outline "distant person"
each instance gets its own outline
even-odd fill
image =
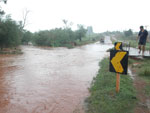
[[[142,51],[142,56],[144,56],[145,47],[148,34],[147,30],[145,30],[143,26],[140,26],[140,30],[138,35],[139,43],[138,41],[139,54],[141,53],[141,49]]]

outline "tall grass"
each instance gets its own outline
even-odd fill
[[[90,97],[88,97],[86,101],[87,103],[87,113],[133,113],[133,109],[136,103],[136,95],[135,90],[133,87],[132,81],[130,77],[127,75],[121,75],[120,86],[120,92],[118,93],[117,94],[115,90],[116,84],[116,74],[108,71],[110,70],[108,69],[109,65],[109,61],[108,58],[105,58],[100,64],[100,69],[97,75],[94,79],[92,83],[91,87],[89,90],[91,94]]]

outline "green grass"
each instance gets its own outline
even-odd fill
[[[136,48],[138,47],[138,42],[135,40],[128,40],[130,44],[131,47]]]
[[[147,96],[150,96],[150,84],[148,85],[146,85],[145,89],[144,89]]]
[[[88,37],[84,37],[83,36],[82,41],[76,40],[77,47],[78,46],[84,45],[96,42],[100,40],[100,38],[103,38],[101,37],[96,38]]]
[[[136,103],[136,93],[133,87],[132,81],[130,77],[127,75],[119,75],[121,76],[120,83],[120,92],[118,93],[117,94],[115,90],[116,86],[116,74],[111,72],[109,72],[109,62],[108,58],[106,58],[100,63],[100,67],[101,67],[98,74],[97,75],[94,79],[92,83],[91,87],[89,90],[91,95],[86,100],[87,104],[87,108],[86,112],[89,113],[133,113],[133,109]]]
[[[137,48],[138,48],[138,42],[136,36],[137,38],[137,34],[132,35],[134,36],[124,37],[126,36],[122,35],[117,36],[116,34],[116,39],[123,42],[129,42],[130,43],[130,47]],[[150,50],[150,43],[148,42],[147,41],[145,48],[147,49],[145,50]],[[114,43],[117,41],[113,40],[111,41]]]
[[[125,38],[127,39],[123,38],[120,38],[123,42],[126,41],[130,43],[130,47],[137,48],[138,48],[138,41],[137,41],[135,37],[135,39]],[[147,41],[145,48],[146,50],[150,50],[150,43],[148,42]]]
[[[132,64],[132,68],[134,68],[135,69],[137,74],[140,76],[146,77],[146,79],[149,79],[150,77],[150,59],[145,59],[147,58],[140,60],[129,59],[129,64]],[[138,65],[135,65],[134,67],[134,63],[138,63]]]
[[[149,95],[150,97],[150,60],[149,59],[137,60],[129,59],[130,64],[132,64],[132,68],[135,70],[136,70],[136,74],[143,80],[145,81],[146,85],[144,89],[143,89],[148,97]],[[134,66],[133,64],[135,63],[137,63],[139,64]]]
[[[131,47],[138,48],[138,42],[135,40],[128,40],[130,44]],[[146,50],[150,50],[150,43],[147,42],[145,48]]]

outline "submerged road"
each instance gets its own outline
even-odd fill
[[[19,55],[0,55],[0,113],[72,113],[78,111],[83,112],[82,108],[84,100],[89,94],[87,88],[90,87],[90,84],[94,76],[96,76],[97,72],[99,68],[98,64],[101,59],[107,55],[106,50],[112,47],[112,45],[108,45],[97,43],[91,44],[85,46],[77,47],[73,49],[59,48],[44,48],[28,46],[23,46],[22,49],[25,54]],[[110,37],[106,37],[107,42]]]

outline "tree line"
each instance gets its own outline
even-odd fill
[[[23,30],[21,25],[17,22],[13,20],[12,20],[10,16],[8,16],[4,19],[0,18],[0,46],[2,50],[2,48],[11,47],[15,47],[21,44],[27,44],[32,41],[35,45],[44,46],[54,46],[52,47],[64,46],[68,44],[75,43],[76,40],[78,40],[82,41],[82,37],[84,37],[86,33],[87,30],[81,25],[79,26],[78,30],[74,31],[70,28],[58,28],[50,30],[45,30],[33,33],[32,33],[29,31]]]
[[[19,45],[23,44],[27,44],[30,42],[31,42],[35,45],[42,46],[53,46],[51,47],[66,46],[71,44],[75,44],[75,41],[78,40],[82,41],[82,39],[86,34],[87,29],[85,29],[83,25],[78,25],[78,29],[74,31],[72,30],[70,26],[67,25],[63,28],[58,28],[49,30],[45,30],[33,33],[32,33],[29,31],[23,29],[23,25],[22,22],[17,22],[11,19],[11,16],[7,15],[5,18],[3,13],[2,15],[1,13],[0,18],[0,47],[1,49],[9,47],[16,47]],[[67,24],[67,22],[64,23]]]
[[[7,19],[4,19],[0,18],[0,48],[2,49],[8,47],[15,47],[21,44],[21,38],[19,37],[22,37],[22,32],[19,25],[18,25],[16,21],[12,20],[9,16],[7,17],[5,18]]]
[[[31,43],[38,46],[49,46],[54,47],[67,46],[76,45],[76,43],[77,41],[82,42],[82,40],[86,35],[87,37],[87,28],[80,24],[77,25],[77,30],[72,30],[71,27],[73,23],[63,19],[64,27],[60,28],[57,28],[49,30],[44,30],[32,33],[31,32],[24,29],[24,28],[26,24],[27,16],[29,12],[28,10],[25,10],[23,17],[23,21],[20,21],[18,22],[12,19],[10,15],[6,15],[5,17],[5,13],[1,8],[0,11],[0,49],[7,48],[16,47],[22,44],[26,44],[25,45],[29,44],[29,42],[33,42]],[[1,2],[7,3],[7,0],[2,0]],[[99,36],[100,35],[94,35],[98,40]],[[92,36],[92,39],[90,40],[95,40]]]
[[[32,40],[35,45],[46,46],[58,47],[61,46],[67,46],[71,44],[75,45],[76,44],[76,40],[78,40],[82,41],[82,38],[86,35],[86,31],[88,31],[81,25],[80,24],[78,30],[74,31],[70,28],[58,28],[50,30],[46,30],[37,32],[33,34]]]
[[[21,44],[21,37],[23,36],[22,33],[21,29],[20,29],[21,27],[17,22],[11,19],[10,15],[6,15],[5,17],[5,13],[1,8],[0,6],[0,48],[2,49],[8,47],[15,47]],[[1,0],[0,2],[4,2],[6,5],[7,1],[8,0]]]

